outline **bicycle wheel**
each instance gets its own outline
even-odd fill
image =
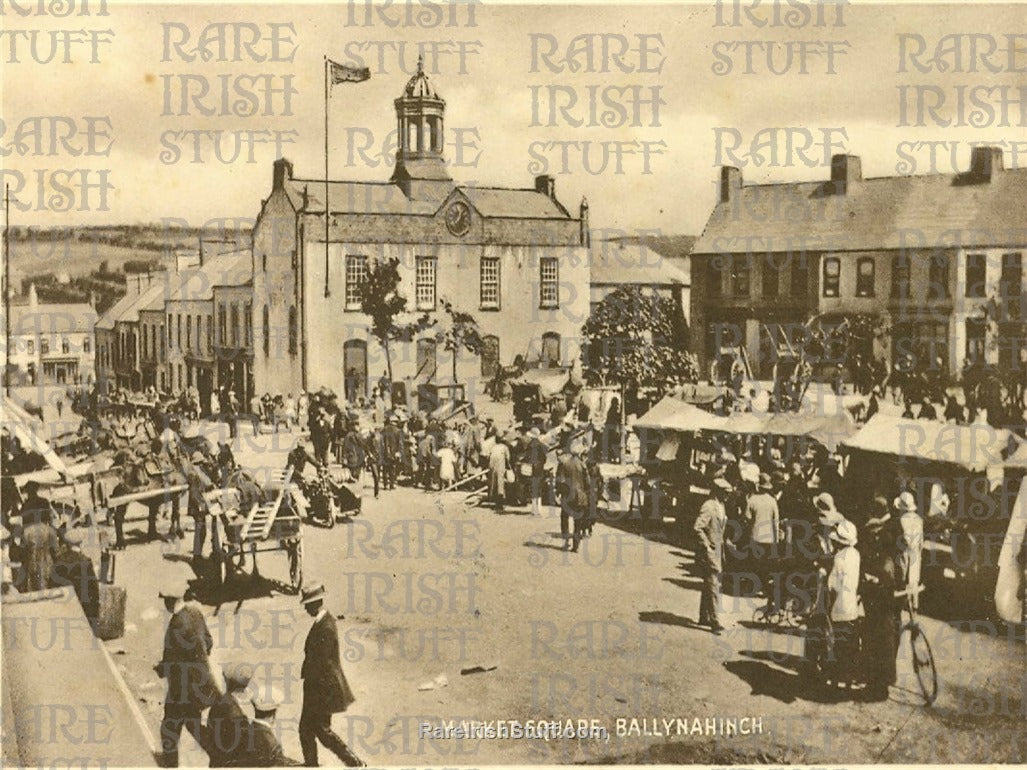
[[[913,667],[925,704],[929,706],[935,701],[938,693],[938,684],[936,668],[932,652],[923,629],[917,622],[909,624],[910,642]]]

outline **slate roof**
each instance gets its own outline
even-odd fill
[[[850,183],[844,193],[834,194],[832,182],[809,182],[744,186],[730,193],[732,200],[719,202],[710,215],[705,230],[693,249],[693,254],[782,251],[801,248],[804,241],[806,250],[892,250],[914,246],[959,245],[974,247],[1021,245],[1027,242],[1027,169],[996,170],[989,182],[966,174],[945,174],[872,178]]]
[[[615,285],[632,284],[654,286],[690,285],[690,276],[673,260],[668,258],[646,244],[622,240],[594,242],[590,252],[591,281],[593,285]]]
[[[10,327],[12,335],[27,334],[37,331],[54,334],[87,332],[93,328],[97,315],[95,308],[87,303],[39,303],[34,307],[27,305],[11,305],[10,310]]]
[[[513,188],[462,186],[443,180],[418,180],[418,198],[408,198],[399,186],[393,183],[334,181],[329,182],[329,198],[333,214],[372,214],[433,216],[455,188],[459,190],[471,203],[483,218],[571,219],[569,212],[552,198],[531,188]],[[284,185],[295,210],[309,213],[324,212],[324,180],[288,179]]]
[[[252,280],[252,260],[251,253],[248,249],[220,255],[211,259],[201,267],[191,268],[181,271],[177,285],[168,297],[169,301],[206,301],[212,299],[214,286],[229,286],[242,285]]]

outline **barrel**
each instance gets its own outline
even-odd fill
[[[121,638],[124,634],[127,593],[125,587],[109,584],[100,583],[99,588],[99,607],[96,625],[96,635],[102,640],[109,640]]]

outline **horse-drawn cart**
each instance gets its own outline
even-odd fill
[[[297,593],[302,585],[302,509],[304,505],[302,496],[292,479],[292,468],[286,468],[273,477],[265,488],[270,497],[252,506],[247,514],[238,514],[238,494],[235,489],[217,490],[208,495],[212,516],[212,538],[214,573],[218,586],[223,585],[244,569],[247,555],[251,556],[253,573],[258,574],[257,553],[283,550],[288,560],[288,588]]]

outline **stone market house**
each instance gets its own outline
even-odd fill
[[[589,311],[588,218],[584,201],[576,218],[558,201],[553,177],[539,176],[532,188],[466,187],[451,180],[443,155],[445,102],[420,68],[395,101],[400,140],[392,179],[384,182],[330,181],[328,192],[330,219],[326,252],[325,179],[295,177],[289,160],[275,161],[271,191],[262,206],[254,232],[253,284],[255,329],[253,372],[258,391],[283,394],[328,387],[343,395],[348,375],[355,394],[363,396],[387,369],[384,353],[369,332],[369,318],[360,311],[360,287],[374,261],[397,258],[410,318],[427,311],[443,326],[442,298],[474,316],[487,340],[482,356],[458,355],[458,380],[467,385],[468,396],[481,391],[498,366],[510,364],[516,358],[542,365],[571,365],[579,357],[578,335]],[[408,394],[423,384],[452,382],[452,357],[434,342],[434,328],[417,339],[392,345],[393,380],[406,382]]]
[[[1021,298],[1024,292],[1023,254],[1027,249],[1027,169],[1005,169],[1000,148],[974,147],[968,172],[863,179],[859,157],[838,154],[832,158],[830,180],[745,186],[739,168],[721,168],[718,201],[692,254],[692,344],[704,371],[724,347],[743,345],[756,375],[769,378],[777,352],[802,333],[802,325],[816,316],[827,326],[859,313],[877,317],[890,332],[875,344],[874,354],[889,363],[911,355],[917,369],[939,367],[957,377],[968,363],[981,362],[1011,366],[1022,360],[1027,347]]]

